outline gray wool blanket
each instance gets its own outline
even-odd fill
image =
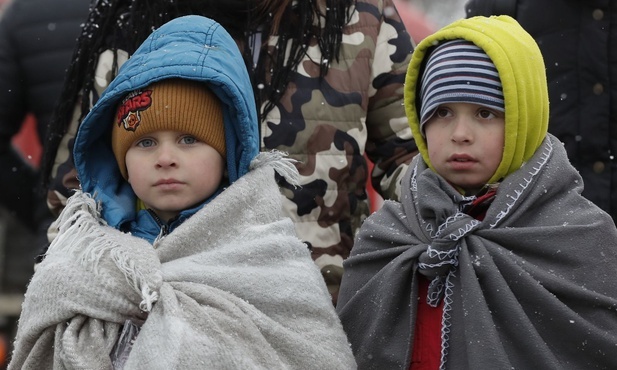
[[[293,166],[261,153],[251,164],[252,169],[169,235],[152,244],[109,227],[100,219],[96,204],[88,194],[78,193],[71,197],[59,220],[60,232],[33,277],[25,297],[10,369],[112,369],[110,353],[118,338],[119,330],[127,319],[142,325],[124,369],[355,369],[354,359],[320,272],[314,264],[306,247],[295,235],[293,222],[281,216],[280,194],[274,180],[273,167],[280,171],[294,171]]]
[[[617,369],[617,231],[609,216],[580,195],[583,186],[581,178],[570,164],[561,143],[549,134],[534,157],[502,182],[484,220],[480,222],[460,211],[474,197],[464,197],[427,167],[419,155],[415,158],[402,184],[403,194],[401,203],[390,201],[366,220],[358,236],[351,256],[347,259],[337,309],[349,338],[360,369],[409,369],[417,300],[424,299],[433,306],[443,300],[441,369],[474,370],[523,369],[562,370]],[[431,279],[428,297],[418,297],[418,278],[422,275]]]

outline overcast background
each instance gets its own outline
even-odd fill
[[[431,21],[433,23],[440,28],[450,23],[455,20],[465,17],[464,6],[467,0],[405,0],[425,12],[426,15]]]

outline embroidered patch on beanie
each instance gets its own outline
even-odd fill
[[[179,79],[167,79],[152,84],[147,87],[128,93],[117,107],[112,130],[112,149],[123,177],[127,179],[127,172],[125,160],[126,154],[132,144],[138,139],[150,133],[157,131],[174,131],[183,132],[191,135],[214,148],[222,157],[226,159],[226,152],[222,103],[218,97],[208,89],[205,83],[195,81]]]
[[[421,82],[420,93],[420,131],[424,132],[423,125],[432,117],[439,106],[446,103],[475,103],[504,113],[505,109],[502,86],[497,69],[489,57],[481,48],[466,40],[451,40],[437,46],[428,58]]]

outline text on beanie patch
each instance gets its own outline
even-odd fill
[[[144,91],[138,90],[129,94],[122,102],[117,113],[117,123],[118,127],[124,127],[125,130],[135,132],[141,121],[141,117],[140,112],[149,108],[152,103],[152,90],[146,90]]]

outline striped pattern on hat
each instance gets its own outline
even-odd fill
[[[424,133],[424,124],[432,117],[439,105],[447,103],[474,103],[503,112],[505,111],[502,87],[498,72],[494,64],[485,52],[474,44],[466,40],[459,39],[446,42],[437,46],[428,58],[421,82],[420,97],[420,129]]]

